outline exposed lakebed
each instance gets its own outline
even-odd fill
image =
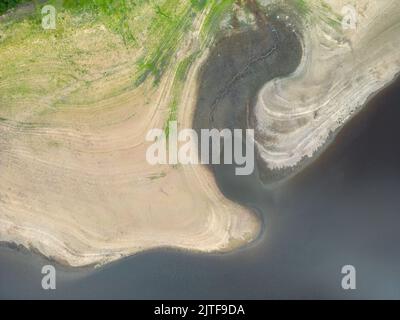
[[[400,241],[400,151],[398,121],[400,117],[400,81],[397,81],[370,101],[365,110],[351,120],[319,158],[294,177],[278,185],[265,185],[260,181],[257,170],[251,177],[236,177],[231,166],[212,167],[221,190],[229,197],[257,211],[263,218],[265,226],[261,237],[249,246],[228,254],[192,254],[169,249],[148,251],[106,266],[98,270],[58,268],[57,290],[49,292],[41,290],[41,267],[49,261],[37,255],[4,247],[0,249],[0,298],[170,298],[236,299],[245,298],[400,298],[400,256],[397,245]],[[247,126],[247,110],[261,85],[272,78],[290,73],[296,67],[301,51],[296,35],[277,27],[237,34],[220,41],[203,68],[200,81],[199,101],[194,123],[195,128],[230,128]],[[341,289],[341,267],[349,263],[357,268],[357,291],[345,291]],[[271,51],[281,38],[282,43],[264,59],[257,59]],[[239,72],[246,70],[237,81],[229,81]],[[212,105],[217,96],[221,97],[217,105]],[[250,61],[254,61],[247,70]],[[276,31],[280,38],[275,38]]]

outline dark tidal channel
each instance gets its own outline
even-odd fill
[[[281,184],[265,186],[261,182],[257,171],[250,177],[235,177],[231,166],[212,167],[220,187],[226,196],[254,209],[264,221],[264,231],[258,240],[246,247],[227,254],[195,254],[162,249],[141,253],[106,266],[98,270],[86,269],[73,270],[58,266],[57,290],[48,292],[41,289],[41,267],[49,262],[40,256],[21,250],[15,250],[4,247],[0,248],[0,298],[71,298],[190,299],[329,298],[400,298],[400,255],[398,247],[400,240],[400,145],[398,141],[400,134],[400,82],[399,80],[373,98],[364,109],[345,126],[326,150],[314,161],[293,178]],[[302,54],[296,36],[277,25],[271,25],[264,30],[250,31],[221,40],[204,66],[200,80],[200,95],[194,122],[194,128],[232,128],[246,126],[247,109],[252,103],[252,97],[267,80],[293,72]],[[341,267],[350,264],[357,269],[357,290],[344,291],[341,287]]]

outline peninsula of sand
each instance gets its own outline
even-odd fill
[[[63,264],[74,266],[99,265],[151,248],[170,247],[204,252],[232,250],[253,240],[260,232],[260,223],[257,217],[247,209],[228,200],[221,194],[209,169],[204,166],[188,166],[150,165],[146,159],[146,151],[150,143],[145,138],[150,129],[157,128],[163,129],[168,118],[175,117],[173,104],[179,95],[179,111],[176,115],[180,128],[190,128],[196,99],[196,75],[205,55],[203,50],[192,64],[187,63],[201,48],[199,33],[204,23],[210,23],[209,12],[216,9],[208,6],[194,17],[189,31],[183,32],[168,24],[157,26],[160,21],[151,5],[144,5],[134,18],[149,17],[150,25],[139,30],[136,41],[144,41],[148,48],[124,43],[124,39],[100,22],[84,21],[85,17],[62,11],[59,18],[65,22],[54,31],[44,31],[33,25],[35,21],[10,22],[14,14],[2,18],[0,60],[9,62],[0,66],[0,241],[14,243],[36,251]],[[134,83],[133,75],[138,73],[139,66],[134,62],[144,55],[142,50],[151,50],[150,43],[158,49],[156,41],[169,26],[165,36],[172,43],[171,39],[181,32],[180,47],[157,84],[150,79],[138,85]],[[173,12],[183,19],[188,19],[189,1],[157,1],[164,4],[160,10]],[[146,30],[157,27],[163,29],[153,35],[143,35]]]

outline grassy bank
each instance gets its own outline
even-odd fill
[[[0,65],[0,117],[27,123],[40,122],[60,111],[70,108],[95,106],[101,102],[136,88],[148,80],[156,87],[168,69],[173,71],[176,76],[173,83],[173,90],[168,115],[169,120],[176,119],[180,96],[187,72],[200,51],[209,45],[222,19],[234,4],[233,0],[212,1],[194,0],[189,1],[163,0],[146,1],[142,0],[117,0],[113,1],[97,0],[52,0],[39,4],[35,0],[36,8],[14,19],[12,13],[0,23],[0,60],[8,62]],[[41,26],[41,7],[45,4],[54,5],[57,9],[56,30],[44,30]],[[200,32],[196,49],[181,53],[191,36],[191,32]],[[194,22],[200,20],[204,21],[200,30],[194,30]]]

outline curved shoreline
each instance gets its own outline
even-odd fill
[[[6,121],[0,122],[0,131],[6,138],[0,144],[5,151],[3,155],[9,164],[9,171],[1,176],[12,187],[0,189],[0,240],[35,248],[44,255],[70,266],[102,264],[149,249],[168,247],[201,252],[225,252],[241,246],[260,236],[261,224],[258,217],[249,209],[226,198],[209,168],[202,166],[179,168],[149,167],[142,157],[146,146],[143,137],[150,127],[163,127],[176,70],[170,70],[156,92],[147,87],[104,102],[103,121],[108,122],[108,106],[118,106],[116,125],[89,127],[85,123],[76,129],[67,121],[65,127],[19,127]],[[204,98],[205,108],[198,108],[197,79],[201,62],[210,58],[206,52],[190,70],[179,112],[180,126],[197,128],[247,126],[247,108],[259,84],[266,84],[260,94],[275,99],[281,91],[288,95],[299,80],[302,89],[303,73],[312,69],[298,69],[291,77],[271,82],[269,80],[291,74],[297,62],[296,54],[290,49],[272,53],[266,60],[256,62],[268,68],[268,72],[259,74],[260,65],[255,65],[252,71],[253,81],[232,85],[250,88],[245,97],[235,97],[235,89],[216,111],[215,122],[207,123],[209,108],[212,104],[207,99],[218,93],[221,79],[232,76],[222,63],[218,76],[200,81],[200,91],[205,90]],[[285,115],[263,104],[256,106],[254,119],[257,119],[258,147],[268,169],[295,167],[304,156],[315,159],[315,151],[326,145],[335,122],[327,126],[325,134],[318,135],[316,142],[306,133],[304,142],[293,124],[292,111]],[[289,126],[284,130],[295,130],[295,134],[288,139],[283,136],[279,143],[264,143],[271,137],[279,140],[281,136],[268,130],[279,122],[282,116]],[[51,136],[62,137],[67,145],[55,150],[29,150],[31,144],[43,147],[44,141]],[[352,97],[345,97],[351,106],[343,111],[344,117],[338,125],[345,123],[360,105],[353,106]],[[69,122],[83,117],[92,120],[88,111],[66,111]],[[140,113],[139,117],[118,122],[128,109]],[[282,28],[283,46],[293,44],[285,38],[293,39],[293,34]],[[240,53],[232,51],[233,63],[246,64],[248,58],[241,59]],[[304,114],[300,107],[298,116],[310,117],[310,111],[314,120],[317,109],[306,110]],[[196,47],[189,35],[187,46],[180,54],[189,52]],[[151,108],[144,110],[144,99],[151,92]],[[253,49],[269,48],[271,33],[267,42]],[[310,121],[300,126],[306,131],[308,125],[313,126],[316,122]],[[306,53],[303,57],[304,66],[311,63]],[[323,116],[331,115],[318,109],[322,115],[320,121],[325,124]],[[283,91],[276,90],[295,80]],[[281,154],[272,159],[276,147]],[[203,22],[200,17],[196,30],[201,28]],[[72,160],[64,167],[63,158]],[[302,101],[295,93],[291,99]],[[284,157],[286,147],[291,151]],[[257,42],[263,42],[263,38],[256,38]],[[271,115],[275,118],[268,124]],[[30,168],[28,172],[19,169]],[[224,174],[229,175],[229,167]],[[235,101],[231,106],[229,99]],[[27,203],[26,195],[31,198]]]
[[[308,23],[303,33],[303,46],[305,54],[299,67],[290,77],[269,82],[261,90],[252,116],[257,120],[255,128],[258,133],[257,148],[266,167],[271,170],[288,169],[295,172],[299,170],[304,159],[314,158],[314,154],[324,146],[333,134],[367,103],[370,97],[392,82],[400,68],[400,61],[397,54],[400,42],[398,38],[400,13],[397,3],[391,0],[382,1],[377,4],[368,0],[364,0],[355,6],[359,19],[356,30],[344,31],[331,27],[321,19]],[[325,13],[319,6],[311,7],[311,16],[328,17],[341,8],[341,1],[331,0],[330,3],[335,11]],[[370,46],[371,39],[375,40],[374,45]]]

